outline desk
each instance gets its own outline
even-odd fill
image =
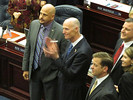
[[[22,70],[22,66],[23,52],[18,51],[13,49],[10,48],[12,47],[6,46],[9,44],[4,45],[0,46],[0,94],[10,98],[14,100],[29,100],[29,85],[28,81],[26,81],[23,79],[22,72],[23,74]],[[17,38],[10,39],[11,42],[15,41],[19,40],[19,39],[24,37],[25,35],[21,33],[17,33],[21,36],[15,37]]]
[[[22,61],[23,55],[22,53],[11,50],[4,46],[3,46],[1,47],[0,48],[0,94],[5,96],[11,98],[19,100],[29,100],[29,94],[28,92],[29,88],[28,81],[26,81],[23,79],[22,72]]]

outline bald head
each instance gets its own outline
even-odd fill
[[[44,25],[45,26],[46,26],[51,23],[54,19],[55,15],[55,7],[51,4],[48,4],[44,5],[40,11],[40,14],[39,19],[40,23]]]
[[[71,27],[78,27],[80,30],[80,23],[78,19],[73,17],[67,19],[63,22],[66,23],[70,23]]]
[[[76,41],[80,36],[80,23],[77,18],[72,17],[67,19],[66,19],[63,24],[63,33],[65,37],[65,39],[68,39],[72,42]]]
[[[56,11],[54,6],[51,4],[47,4],[43,6],[42,9],[43,11],[44,9],[47,10],[49,13],[54,14],[55,14],[55,10]]]

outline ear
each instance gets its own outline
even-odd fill
[[[103,69],[104,72],[107,73],[108,73],[108,66],[104,66]]]
[[[79,29],[76,25],[75,30],[77,33]]]
[[[52,20],[54,20],[55,16],[55,14],[52,14]]]

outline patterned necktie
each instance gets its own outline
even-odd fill
[[[91,89],[91,90],[89,94],[90,95],[96,87],[97,83],[97,80],[95,80],[95,81],[92,88]]]
[[[115,64],[121,53],[124,47],[124,44],[122,44],[119,48],[114,56],[113,60],[114,58],[114,64]]]
[[[43,40],[44,38],[44,32],[45,28],[43,27],[41,30],[40,28],[40,32],[39,32],[36,46],[35,54],[34,61],[34,66],[33,64],[35,70],[36,69],[38,68],[38,65],[40,54],[41,49]]]
[[[71,43],[70,45],[67,52],[67,57],[69,55],[73,47],[73,45]]]

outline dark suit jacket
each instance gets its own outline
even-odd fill
[[[86,99],[84,100],[118,100],[118,96],[116,90],[114,86],[114,84],[110,76],[108,77],[99,85],[98,85],[90,95],[89,97],[89,94],[91,89],[96,79],[95,76],[93,79],[87,94],[86,97]]]
[[[114,84],[118,85],[119,80],[124,72],[121,66],[121,57],[115,66],[113,70],[110,74],[110,77],[111,75],[113,82],[114,80]],[[114,51],[114,53],[115,51],[114,56],[115,54],[121,45],[123,41],[120,39],[119,39],[116,44]],[[132,47],[133,45],[133,44],[131,45]]]
[[[33,64],[34,58],[34,54],[36,46],[37,38],[39,31],[40,27],[40,23],[39,20],[35,20],[31,23],[29,32],[27,37],[27,41],[24,54],[23,61],[23,65],[22,70],[25,71],[29,71],[29,78],[31,78]],[[43,82],[47,82],[52,80],[56,78],[57,76],[58,70],[53,63],[53,60],[49,58],[45,57],[44,53],[42,53],[41,59],[41,63],[40,67],[41,67],[42,76],[44,76],[43,78]],[[60,49],[60,54],[62,54],[65,50],[65,48],[67,44],[67,40],[65,39],[63,34],[62,31],[63,30],[61,25],[54,21],[52,25],[51,31],[50,32],[48,36],[49,37],[53,39],[58,40],[58,45]]]
[[[92,55],[92,51],[90,46],[85,38],[84,38],[73,48],[68,57],[67,56],[66,58],[67,48],[65,54],[60,58],[55,61],[56,66],[58,67],[60,71],[59,76],[59,96],[60,96],[59,100],[84,100],[87,91],[86,84],[86,78],[90,62],[91,62]]]
[[[119,100],[132,100],[133,98],[133,74],[129,73],[130,72],[125,72],[122,76],[119,82],[119,86],[118,84],[119,90]]]

